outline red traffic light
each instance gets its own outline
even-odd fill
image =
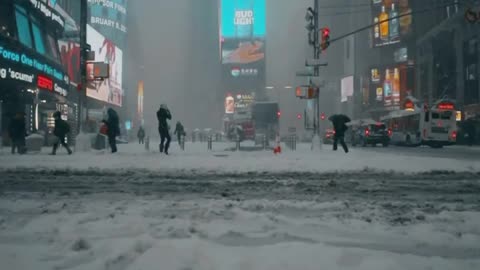
[[[280,118],[281,116],[281,111],[278,111],[277,113],[277,117]]]
[[[330,29],[327,27],[326,27],[322,29],[322,36],[325,38],[329,37],[330,33]]]
[[[298,113],[300,114],[297,114],[297,119],[300,120],[302,119],[302,114]]]
[[[326,118],[326,117],[325,113],[322,113],[321,116],[321,120],[325,120]]]

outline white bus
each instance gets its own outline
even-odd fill
[[[414,146],[427,145],[433,148],[440,148],[447,145],[451,145],[456,143],[457,134],[456,111],[454,102],[447,100],[441,100],[437,102],[430,109],[425,106],[421,108],[413,100],[407,100],[403,110],[394,111],[380,119],[385,123],[391,134],[391,144],[407,146]]]

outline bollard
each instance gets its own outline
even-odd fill
[[[207,144],[208,150],[212,151],[210,150],[212,150],[213,139],[211,135],[210,137],[209,135]]]
[[[145,149],[146,151],[150,151],[150,139],[148,135],[145,140]]]
[[[109,150],[109,146],[108,137],[104,135],[103,134],[104,139],[105,143],[104,141],[105,145],[105,150],[108,151]]]
[[[240,151],[240,140],[237,136],[236,145],[236,151]]]
[[[262,138],[263,148],[263,150],[267,150],[267,143],[268,145],[267,140],[267,136],[264,134]]]

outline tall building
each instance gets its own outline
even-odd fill
[[[47,144],[52,136],[53,124],[53,112],[60,111],[64,120],[75,121],[75,103],[70,100],[71,94],[75,91],[71,86],[67,70],[62,64],[62,57],[59,47],[59,41],[63,35],[66,22],[65,17],[56,10],[55,2],[49,1],[23,1],[5,0],[0,3],[0,109],[1,113],[0,122],[1,134],[4,142],[8,141],[7,130],[8,125],[14,115],[19,112],[25,113],[28,133],[37,133],[43,135]]]

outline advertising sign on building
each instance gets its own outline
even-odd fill
[[[112,44],[102,35],[90,26],[87,26],[87,38],[92,47],[92,51],[95,51],[95,62],[101,62],[108,63],[110,73],[109,78],[102,81],[92,81],[88,84],[87,91],[87,95],[92,98],[122,107],[123,97],[124,96],[122,83],[123,81],[123,52],[117,47]],[[91,73],[94,71],[89,71],[88,68],[93,68],[93,65],[87,65],[87,73]]]
[[[126,36],[127,30],[126,26],[127,14],[127,0],[88,0],[89,8],[89,19],[87,29],[87,42],[91,45],[92,49],[95,53],[95,62],[103,62],[109,64],[110,72],[109,78],[103,81],[96,81],[89,83],[87,90],[87,96],[113,105],[122,106],[124,94],[123,83],[123,50],[126,46]]]
[[[67,96],[69,79],[67,75],[63,73],[61,66],[51,61],[45,59],[41,60],[39,56],[30,51],[22,51],[16,46],[8,42],[4,43],[0,41],[0,81],[25,84],[26,86],[34,89],[38,88],[41,90],[54,92],[62,96]]]
[[[88,0],[89,5],[90,17],[88,24],[115,44],[123,49],[126,43],[126,37],[127,29],[126,25],[127,17],[127,0]]]
[[[142,80],[138,82],[138,86],[137,103],[137,115],[139,120],[142,121],[144,118],[144,81]]]
[[[354,78],[353,76],[349,76],[344,78],[341,80],[341,102],[346,102],[348,101],[348,97],[352,97],[354,93]]]
[[[380,104],[385,107],[392,108],[399,108],[401,104],[402,97],[405,97],[407,92],[406,77],[406,69],[405,65],[396,65],[394,66],[390,66],[383,68],[372,68],[371,73],[373,74],[378,72],[378,76],[372,76],[370,84],[372,89],[376,94],[376,98],[377,104]]]
[[[264,90],[265,84],[265,46],[266,24],[266,0],[220,0],[220,40],[221,60],[223,65],[222,72],[222,77],[225,93],[244,94],[258,93]]]
[[[372,30],[373,32],[373,43],[374,47],[378,47],[398,43],[411,33],[412,17],[411,15],[406,15],[411,13],[411,9],[408,0],[371,0],[372,20],[375,25]]]

